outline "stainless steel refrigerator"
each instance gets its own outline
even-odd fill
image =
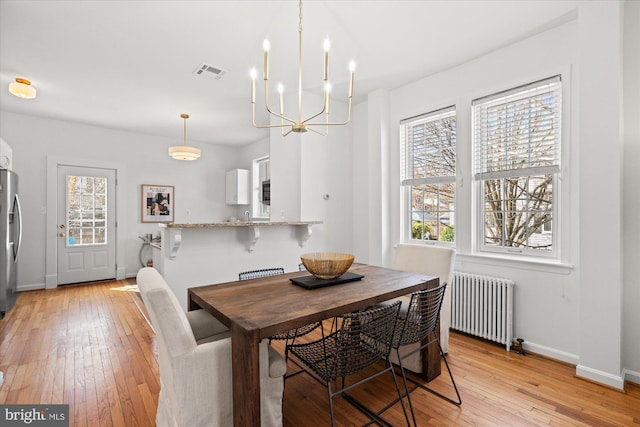
[[[17,192],[18,178],[16,174],[10,170],[0,169],[0,320],[12,308],[15,303],[17,295],[17,261],[20,249],[22,230],[22,221],[19,198]]]

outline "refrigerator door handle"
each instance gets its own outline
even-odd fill
[[[17,194],[15,194],[15,205],[17,212],[16,212],[18,216],[18,233],[17,244],[14,248],[14,261],[17,260],[21,245],[22,233],[22,215],[20,203],[19,198]]]

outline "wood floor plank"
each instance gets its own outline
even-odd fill
[[[6,375],[0,390],[0,403],[69,403],[72,426],[154,426],[160,385],[154,332],[145,318],[145,308],[138,295],[132,291],[130,281],[114,281],[61,287],[56,289],[22,292],[15,307],[0,323],[0,369]],[[623,392],[577,378],[574,366],[532,354],[522,355],[505,352],[504,347],[458,333],[452,333],[447,357],[463,400],[460,408],[424,391],[416,389],[412,396],[419,425],[476,426],[640,426],[640,385],[627,383]],[[330,424],[327,389],[304,373],[287,379],[284,398],[284,427],[316,427]],[[384,375],[353,391],[367,406],[378,407],[394,395],[392,375]],[[338,426],[360,426],[368,420],[339,396],[334,400],[336,421]],[[404,417],[398,404],[384,414],[395,425],[405,425]],[[443,374],[430,385],[450,395],[452,391],[443,365]],[[282,342],[274,342],[274,347],[283,351]],[[320,335],[310,335],[307,339],[316,339]]]

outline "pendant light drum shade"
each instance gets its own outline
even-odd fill
[[[32,86],[30,81],[26,79],[20,78],[16,78],[14,82],[10,83],[9,88],[9,92],[15,96],[25,99],[32,99],[36,98],[36,89]]]
[[[199,148],[186,145],[186,121],[189,117],[189,115],[184,113],[179,116],[184,119],[184,140],[183,145],[169,147],[168,153],[173,159],[180,160],[195,160],[199,158],[201,154],[201,152]]]
[[[182,146],[175,146],[169,147],[168,152],[171,157],[178,160],[195,160],[200,157],[201,153],[199,148],[184,145]]]

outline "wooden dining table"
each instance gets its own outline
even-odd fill
[[[260,426],[260,396],[259,341],[273,335],[339,315],[358,310],[420,290],[439,286],[439,278],[364,264],[353,264],[348,272],[365,276],[361,280],[309,290],[292,283],[291,278],[309,275],[306,271],[262,278],[189,288],[188,292],[189,310],[204,309],[230,328],[232,341],[232,366],[234,426]],[[438,375],[440,367],[439,351],[427,348],[423,356],[423,378],[429,380]]]

